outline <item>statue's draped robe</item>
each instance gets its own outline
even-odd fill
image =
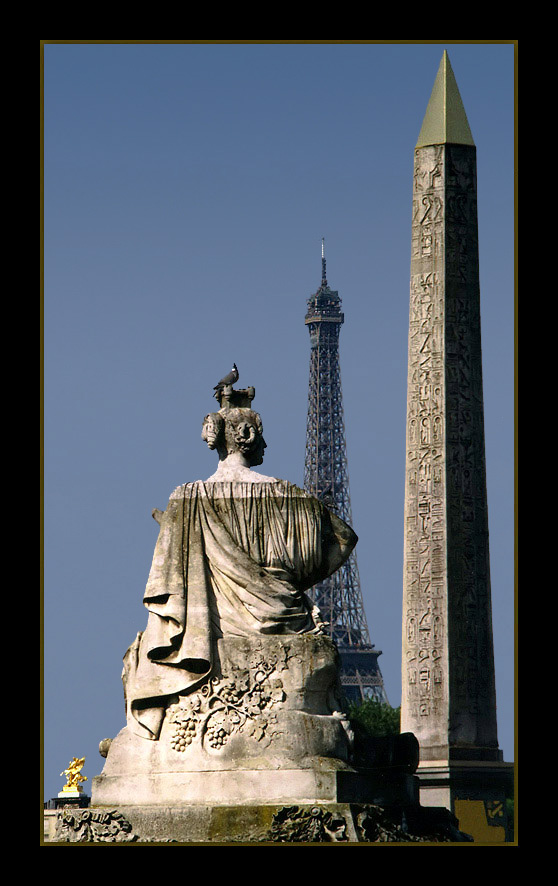
[[[225,635],[294,634],[316,630],[311,603],[304,591],[331,574],[347,559],[357,539],[352,530],[318,501],[294,485],[281,481],[260,483],[199,481],[177,488],[160,520],[160,530],[143,602],[149,613],[146,630],[139,634],[125,656],[123,673],[129,726],[145,738],[157,739],[170,697],[192,691],[208,677],[213,663],[213,641]]]

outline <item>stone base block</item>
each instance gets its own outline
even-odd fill
[[[396,807],[389,809],[367,804],[328,803],[324,804],[276,804],[216,806],[201,805],[186,807],[130,806],[113,809],[95,807],[85,810],[65,809],[57,813],[57,822],[52,842],[92,843],[105,842],[122,842],[142,845],[156,843],[175,843],[201,845],[232,844],[316,843],[433,842],[464,842],[469,838],[457,830],[457,822],[447,810],[423,810],[419,807]]]
[[[420,782],[420,802],[426,807],[445,807],[458,818],[461,827],[473,836],[475,842],[485,844],[506,842],[512,840],[513,823],[508,820],[506,800],[513,797],[514,783],[514,763],[470,760],[449,761],[444,763],[439,761],[423,761],[416,772]]]
[[[123,809],[133,806],[218,806],[265,804],[368,803],[390,806],[418,803],[418,780],[411,775],[376,772],[360,772],[349,769],[336,761],[326,760],[320,768],[318,760],[312,768],[269,770],[250,770],[155,773],[141,775],[115,776],[100,775],[93,779],[94,803],[95,807],[117,807]]]
[[[128,806],[129,798],[133,798],[133,805],[189,806],[206,805],[219,806],[264,803],[268,804],[301,802],[336,801],[337,789],[337,771],[330,769],[308,768],[304,769],[246,770],[221,770],[193,772],[167,772],[118,776],[102,775],[95,778],[93,787],[96,806]]]

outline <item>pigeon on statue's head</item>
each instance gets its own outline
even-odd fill
[[[231,385],[235,383],[239,378],[239,374],[238,369],[235,363],[233,363],[233,367],[231,371],[221,379],[218,383],[214,388],[215,391],[221,390],[225,385]]]

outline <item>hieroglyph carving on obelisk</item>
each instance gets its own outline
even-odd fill
[[[402,731],[413,731],[419,740],[422,760],[450,759],[452,749],[497,748],[497,742],[490,590],[481,353],[476,184],[476,150],[448,57],[444,54],[415,151],[414,166],[408,376],[404,570],[402,694]]]

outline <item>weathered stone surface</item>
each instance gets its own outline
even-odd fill
[[[320,618],[304,592],[321,575],[327,574],[347,557],[357,538],[349,528],[309,495],[288,483],[204,483],[200,481],[177,488],[160,520],[160,532],[143,601],[149,613],[146,630],[139,634],[125,656],[124,679],[128,725],[149,740],[156,740],[170,699],[194,690],[210,677],[218,638],[233,636],[284,636],[323,633]]]
[[[409,340],[402,681],[402,730],[415,733],[420,743],[422,761],[449,760],[453,748],[485,749],[487,754],[498,755],[490,592],[481,356],[476,187],[476,150],[472,141],[458,144],[423,144],[415,150]]]
[[[72,809],[68,808],[58,812],[55,832],[53,842],[135,842],[138,838],[132,831],[132,826],[122,813],[115,810],[93,810]]]
[[[292,806],[281,809],[274,815],[269,834],[271,841],[276,842],[347,842],[349,838],[347,817],[339,812],[317,806],[309,807]]]
[[[343,711],[338,682],[338,654],[329,637],[305,634],[286,637],[228,637],[217,640],[215,673],[196,690],[176,698],[168,705],[157,742],[147,740],[127,726],[112,741],[102,775],[92,780],[94,805],[206,803],[225,804],[323,799],[336,800],[338,771],[353,770],[349,763],[353,738]]]
[[[139,634],[125,656],[123,676],[128,724],[112,741],[103,740],[100,751],[107,756],[102,775],[92,781],[93,806],[172,806],[208,804],[221,805],[325,800],[336,801],[338,772],[348,770],[352,739],[339,691],[339,657],[305,591],[320,578],[329,575],[343,563],[356,543],[355,533],[316,499],[291,484],[256,474],[250,468],[262,462],[265,445],[260,417],[249,408],[232,406],[230,396],[221,410],[205,417],[202,435],[209,447],[218,450],[220,468],[213,478],[177,487],[165,511],[154,511],[160,529],[144,599],[148,614],[147,628]]]
[[[405,810],[401,808],[388,809],[372,804],[348,804],[344,803],[310,804],[299,803],[290,805],[266,804],[235,806],[151,807],[146,805],[125,807],[124,813],[118,810],[64,810],[58,813],[53,842],[87,843],[120,842],[139,844],[155,843],[231,844],[303,843],[468,842],[472,838],[459,831],[456,818],[445,810]]]
[[[92,804],[87,813],[69,809],[59,818],[56,839],[60,842],[186,842],[190,843],[371,842],[405,839],[409,833],[401,810],[418,805],[413,753],[388,746],[371,750],[369,771],[358,771],[352,766],[353,734],[345,714],[339,679],[339,654],[304,591],[345,561],[357,541],[354,532],[319,502],[295,486],[269,478],[245,480],[245,473],[262,460],[264,445],[260,418],[247,407],[232,407],[233,396],[223,397],[228,407],[206,417],[203,435],[210,448],[218,448],[224,472],[209,481],[184,485],[174,492],[165,511],[154,511],[160,530],[144,599],[149,614],[147,628],[139,634],[125,656],[123,676],[128,723],[113,740],[102,739],[99,750],[106,759],[102,774],[92,780]],[[383,804],[395,811],[388,816],[369,804]]]
[[[477,213],[476,150],[447,53],[444,54],[416,148],[414,168],[407,411],[401,729],[415,734],[420,744],[421,801],[425,804],[456,809],[456,801],[481,800],[501,805],[513,782],[513,764],[504,764],[498,745],[492,624],[484,432]]]

